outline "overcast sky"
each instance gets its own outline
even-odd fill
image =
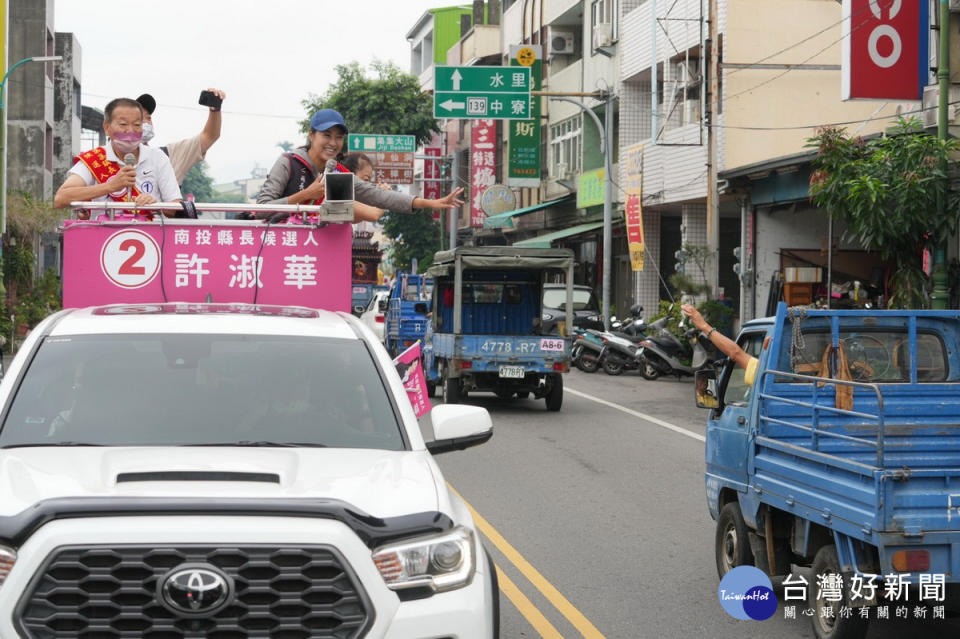
[[[375,59],[392,61],[408,72],[410,44],[404,37],[428,8],[459,4],[440,0],[204,0],[112,0],[54,0],[55,31],[75,33],[82,51],[81,81],[83,104],[102,109],[112,97],[135,97],[145,92],[153,94],[159,104],[153,118],[157,134],[151,145],[159,145],[197,134],[205,122],[206,108],[196,104],[201,90],[212,86],[226,91],[222,136],[206,155],[210,173],[217,183],[248,177],[255,165],[269,169],[282,151],[275,145],[284,140],[300,144],[303,138],[296,123],[306,115],[300,101],[311,93],[324,94],[336,77],[334,66],[356,60],[365,66]]]

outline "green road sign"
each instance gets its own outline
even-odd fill
[[[406,152],[413,153],[416,149],[416,143],[415,136],[409,135],[352,134],[348,134],[348,151],[375,152]]]
[[[530,69],[525,67],[505,67],[477,66],[459,67],[437,66],[435,70],[434,117],[441,118],[522,119],[530,119],[530,98],[531,80]]]

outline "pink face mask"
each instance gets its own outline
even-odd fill
[[[114,147],[120,155],[134,152],[140,144],[142,139],[142,132],[127,132],[125,133],[115,133],[111,137]]]

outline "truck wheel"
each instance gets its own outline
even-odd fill
[[[552,388],[545,394],[546,410],[555,412],[561,409],[563,397],[563,379],[561,374],[554,374]]]
[[[718,574],[721,579],[733,568],[744,565],[754,565],[754,558],[749,544],[748,529],[742,516],[738,502],[732,501],[723,507],[717,520],[715,539],[715,552]]]
[[[460,382],[459,378],[444,377],[443,382],[443,400],[444,404],[455,404],[459,402],[462,396]]]
[[[828,606],[833,608],[833,616],[828,616],[817,614],[811,616],[811,623],[815,636],[819,639],[863,639],[866,635],[868,627],[868,620],[863,619],[856,615],[848,617],[842,617],[839,613],[840,606],[850,605],[845,596],[842,601],[833,602],[817,598],[818,590],[812,583],[808,589],[808,606],[816,611]],[[840,567],[835,546],[831,544],[821,547],[815,555],[811,570],[812,575],[841,574]]]
[[[602,365],[605,372],[610,375],[614,376],[618,376],[622,374],[624,370],[624,363],[618,358],[613,358],[609,357],[604,358]]]

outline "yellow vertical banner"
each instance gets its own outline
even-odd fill
[[[632,270],[636,272],[643,271],[644,261],[644,235],[642,215],[643,150],[643,144],[637,144],[626,148],[623,153],[624,159],[626,201],[624,211],[626,229]]]

